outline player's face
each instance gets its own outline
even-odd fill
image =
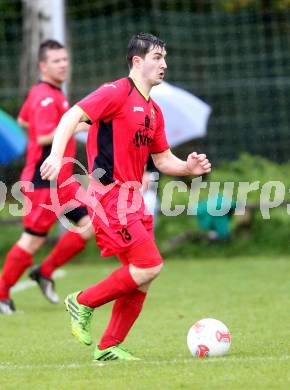
[[[64,49],[55,49],[47,50],[46,57],[45,61],[40,63],[40,69],[41,73],[45,80],[56,84],[60,84],[66,80],[68,75],[68,69],[69,63],[67,51],[63,48]]]
[[[160,84],[163,81],[167,67],[165,59],[166,53],[165,49],[160,47],[153,47],[146,55],[143,60],[141,68],[142,75],[152,86]]]

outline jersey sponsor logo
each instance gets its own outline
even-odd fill
[[[54,101],[53,98],[49,97],[46,98],[40,101],[41,106],[45,107],[47,106]]]
[[[138,149],[140,146],[144,146],[149,145],[153,142],[153,140],[150,136],[149,138],[148,129],[149,128],[142,129],[144,130],[138,129],[135,133],[135,134],[133,142]]]
[[[69,105],[68,101],[64,101],[63,104],[63,108],[67,109],[69,106]]]
[[[103,87],[110,87],[117,88],[116,85],[112,84],[104,84]]]
[[[150,119],[148,115],[146,115],[145,120],[145,128],[149,128],[150,126]]]
[[[142,124],[139,125],[145,128],[141,129],[143,130],[139,129],[135,132],[135,134],[133,142],[134,143],[136,147],[145,146],[150,144],[154,141],[153,140],[149,135],[150,125],[150,119],[148,115],[146,115],[144,121],[144,125]]]
[[[134,106],[133,108],[133,112],[144,112],[144,108],[142,107]]]

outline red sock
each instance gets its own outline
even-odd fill
[[[142,309],[144,301],[146,297],[146,293],[137,289],[135,289],[124,296],[116,300],[113,307],[110,321],[104,333],[98,346],[101,350],[109,347],[115,345],[117,345],[123,342],[128,333],[137,319]]]
[[[42,263],[40,268],[41,274],[45,277],[50,278],[54,270],[60,267],[66,263],[74,256],[85,248],[86,241],[80,234],[73,232],[67,232],[60,238],[52,252],[48,255]]]
[[[8,253],[2,270],[2,274],[0,280],[0,299],[9,299],[9,290],[18,280],[27,268],[32,264],[33,256],[29,253],[16,244],[15,244]]]
[[[123,266],[115,271],[108,277],[99,283],[85,290],[78,295],[77,299],[79,303],[93,308],[100,306],[106,303],[121,297],[122,296],[135,289],[138,287],[136,283],[133,279],[129,271],[129,266]]]

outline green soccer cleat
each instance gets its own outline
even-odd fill
[[[70,315],[71,321],[71,331],[74,336],[82,343],[86,345],[92,345],[92,338],[90,332],[90,325],[93,312],[94,309],[84,305],[78,303],[77,298],[81,291],[70,294],[66,297],[65,302],[66,308]]]
[[[101,350],[97,347],[95,348],[94,355],[94,361],[100,361],[119,360],[128,360],[126,361],[133,360],[141,360],[138,358],[133,356],[130,352],[123,348],[119,346],[113,346],[107,348],[103,350]]]

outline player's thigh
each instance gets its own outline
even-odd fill
[[[120,262],[124,265],[129,265],[129,261],[127,256],[126,253],[119,253],[115,256],[117,256]]]
[[[150,237],[148,240],[130,248],[126,251],[117,254],[118,259],[125,265],[129,264],[135,268],[146,270],[144,269],[153,269],[152,273],[156,272],[158,274],[163,264],[163,260],[161,255],[154,241]]]
[[[24,210],[23,223],[25,232],[33,236],[41,236],[45,237],[51,227],[57,220],[57,216],[56,212],[43,206],[44,205],[51,205],[50,194],[49,187],[44,189],[37,189],[30,193],[25,193],[24,206]]]
[[[91,238],[95,235],[94,229],[91,222],[89,215],[87,215],[83,217],[77,222],[77,225],[80,229],[80,233],[85,240],[89,240]]]
[[[87,240],[94,236],[94,229],[91,222],[88,211],[86,206],[80,206],[64,214],[67,218],[77,226],[80,227],[78,231],[85,240]]]

